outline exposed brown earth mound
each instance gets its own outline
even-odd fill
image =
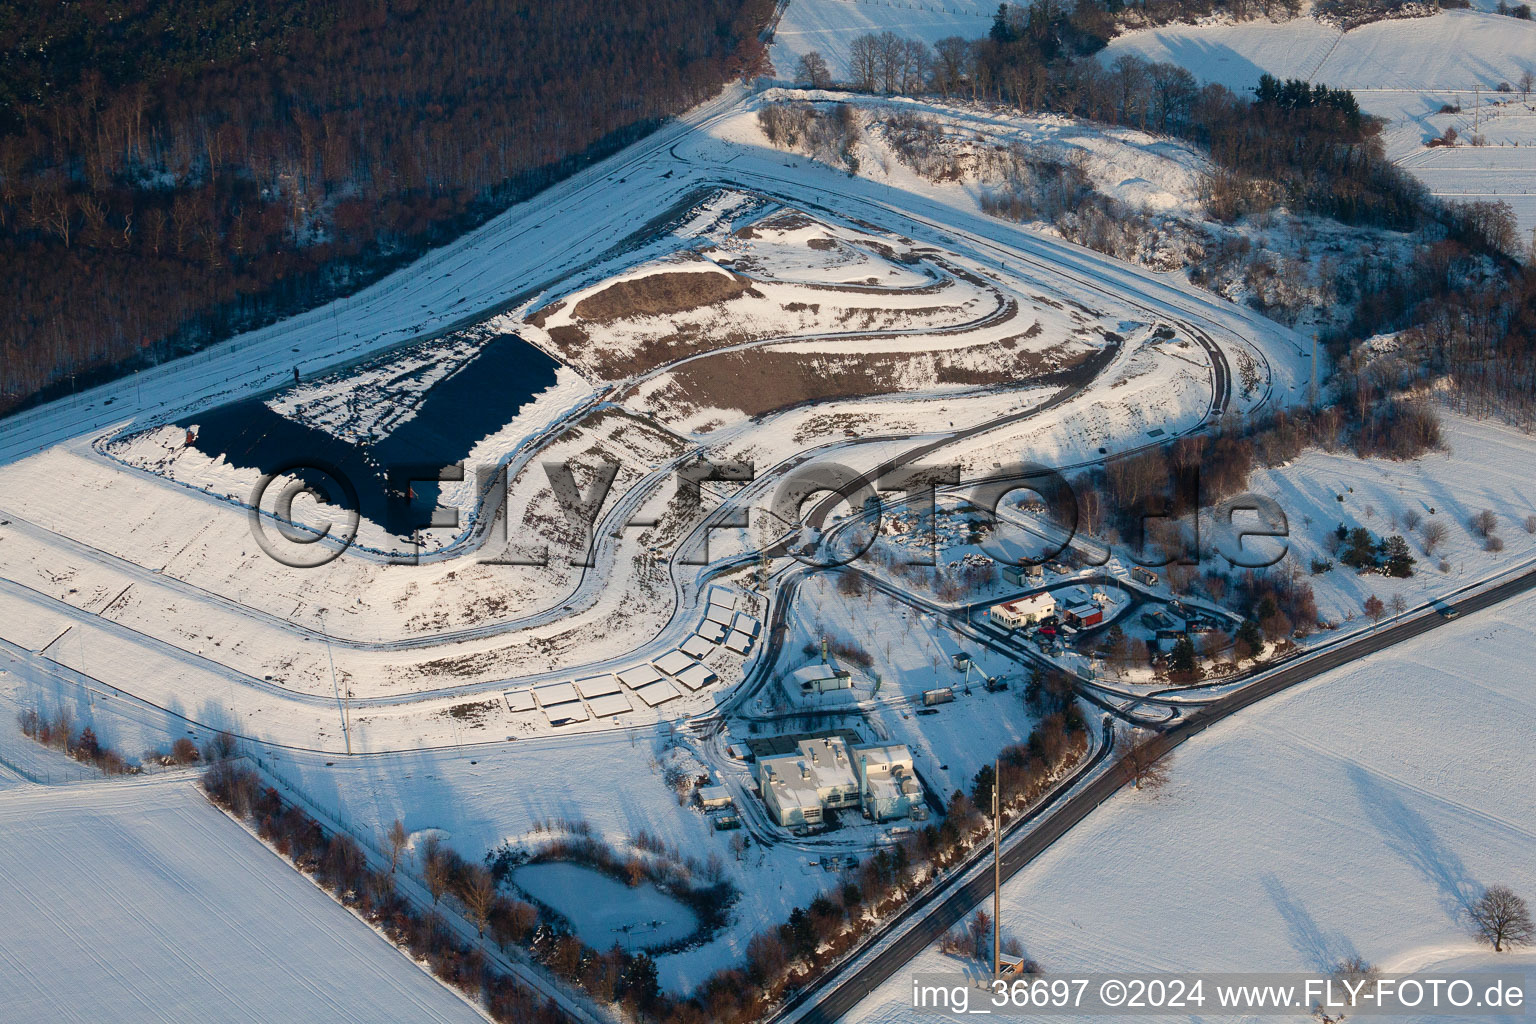
[[[566,304],[561,300],[541,308],[528,316],[524,322],[543,329],[549,317],[559,312]]]
[[[751,283],[723,273],[704,271],[679,271],[653,274],[616,283],[578,302],[573,310],[573,315],[584,320],[608,320],[636,316],[673,314],[734,299],[747,291]]]
[[[859,398],[902,391],[902,381],[925,377],[938,383],[971,386],[1007,385],[1048,380],[1092,362],[1097,353],[1057,346],[1045,351],[1016,351],[1014,338],[971,349],[937,352],[831,355],[755,349],[730,352],[699,359],[678,369],[671,384],[653,397],[684,408],[711,406],[734,408],[750,416],[761,416],[813,401]]]

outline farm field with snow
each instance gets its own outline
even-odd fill
[[[775,28],[769,53],[777,79],[792,80],[798,59],[807,52],[816,51],[827,59],[835,80],[847,80],[850,76],[847,59],[848,45],[859,35],[889,31],[931,44],[950,35],[972,40],[986,35],[997,7],[985,0],[914,0],[795,0],[787,5]]]
[[[463,1023],[482,1019],[476,1010],[399,953],[394,947],[207,802],[188,778],[129,783],[110,781],[54,788],[26,785],[0,790],[0,853],[7,865],[7,883],[0,901],[10,937],[0,984],[6,1019],[20,1024],[67,1019],[109,1019],[130,1024],[202,1016],[217,1020],[355,1022],[401,1019]]]
[[[1523,73],[1536,67],[1536,28],[1531,21],[1496,14],[1493,4],[1480,2],[1465,10],[1449,10],[1371,22],[1343,32],[1337,24],[1306,15],[1289,20],[1230,21],[1217,18],[1128,31],[1114,38],[1098,58],[1107,65],[1125,53],[1189,68],[1199,81],[1219,83],[1240,94],[1250,93],[1263,73],[1353,90],[1365,111],[1386,119],[1384,139],[1390,158],[1446,201],[1497,200],[1509,203],[1527,235],[1536,225],[1536,104],[1517,88]],[[886,4],[824,0],[794,0],[782,17],[771,52],[777,81],[794,82],[797,59],[812,49],[827,58],[834,81],[850,79],[846,45],[860,34],[888,31],[930,44],[949,35],[972,40],[987,35],[995,4]],[[1451,128],[1460,141],[1455,147],[1431,148],[1427,143],[1444,135]]]
[[[1528,892],[1536,882],[1536,807],[1529,787],[1508,784],[1528,772],[1530,731],[1536,727],[1536,690],[1523,666],[1536,635],[1530,626],[1536,599],[1524,597],[1343,669],[1325,674],[1189,741],[1173,756],[1170,783],[1155,796],[1127,789],[1004,886],[1003,933],[1017,938],[1046,971],[1326,971],[1354,954],[1385,971],[1515,970],[1536,968],[1532,953],[1481,953],[1468,928],[1466,908],[1483,886],[1500,883]],[[856,1023],[952,1019],[912,1009],[910,973],[964,972],[980,976],[975,962],[930,949],[845,1018]]]
[[[127,1002],[149,1020],[169,995],[139,976],[186,974],[185,932],[216,1016],[283,989],[282,1016],[318,1020],[474,1017],[473,1011],[175,778],[51,787],[106,766],[159,772],[231,754],[255,782],[397,868],[411,900],[540,979],[580,1024],[648,1019],[618,993],[655,975],[654,1001],[749,990],[741,965],[796,988],[853,946],[840,921],[883,943],[915,893],[939,908],[976,864],[992,765],[1022,833],[1115,779],[1131,731],[1178,729],[1271,679],[1421,625],[1437,631],[1315,679],[1211,728],[1177,752],[1172,784],[1156,798],[1122,791],[1012,880],[1006,926],[1046,967],[1321,968],[1354,951],[1386,965],[1473,956],[1455,911],[1486,880],[1536,885],[1530,794],[1497,790],[1523,769],[1536,703],[1517,666],[1532,598],[1449,620],[1536,572],[1536,447],[1516,429],[1450,411],[1444,379],[1393,391],[1410,377],[1405,332],[1374,336],[1341,374],[1318,343],[1368,304],[1371,273],[1424,255],[1432,229],[1353,228],[1317,215],[1217,216],[1208,155],[1170,136],[972,102],[790,88],[790,66],[811,48],[841,60],[853,35],[886,29],[925,40],[986,35],[988,5],[792,0],[772,40],[775,79],[727,91],[354,296],[0,422],[0,714],[27,733],[0,744],[0,851],[20,866],[0,903],[41,935],[0,978],[32,1015],[66,999],[49,961],[85,964],[83,1018]],[[1178,27],[1126,35],[1109,51],[1172,59],[1238,88],[1261,68],[1311,78],[1349,60],[1366,103],[1394,104],[1393,158],[1436,181],[1441,156],[1499,149],[1423,149],[1466,53],[1489,47],[1484,77],[1519,71],[1488,13],[1456,12],[1335,32],[1317,21]],[[1474,116],[1517,154],[1524,108],[1507,94]],[[1371,60],[1399,69],[1435,30],[1452,42],[1408,77],[1377,76]],[[901,973],[855,1019],[896,1021]],[[1494,261],[1468,257],[1453,272],[1482,281]],[[306,984],[284,983],[291,963],[320,965]],[[1236,536],[1276,509],[1280,527]],[[101,943],[131,948],[132,974]],[[920,969],[962,966],[929,950]]]
[[[1352,90],[1365,111],[1385,119],[1384,143],[1392,161],[1421,180],[1435,194],[1453,202],[1486,199],[1509,202],[1526,236],[1536,225],[1536,104],[1516,87],[1523,73],[1536,66],[1536,27],[1530,22],[1496,14],[1480,3],[1479,9],[1444,11],[1428,16],[1377,21],[1345,32],[1307,16],[1290,21],[1167,26],[1130,32],[1115,39],[1099,59],[1109,63],[1124,53],[1180,64],[1202,81],[1218,82],[1239,93],[1252,89],[1262,73]],[[1452,129],[1459,140],[1456,146],[1431,148],[1427,144]]]

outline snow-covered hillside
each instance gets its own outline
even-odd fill
[[[889,31],[931,44],[950,35],[970,39],[986,36],[998,6],[990,0],[790,0],[775,30],[770,55],[778,79],[792,81],[799,58],[812,50],[824,56],[835,80],[848,78],[847,50],[850,42],[859,35]]]
[[[1124,790],[1004,887],[1003,925],[1046,970],[1320,971],[1355,953],[1386,971],[1432,968],[1533,969],[1536,953],[1480,954],[1465,925],[1465,905],[1486,885],[1503,882],[1528,895],[1536,890],[1536,799],[1530,784],[1529,742],[1536,725],[1536,688],[1526,667],[1535,638],[1536,597],[1526,596],[1273,698],[1187,742],[1174,756],[1170,785],[1158,796]],[[861,1003],[846,1020],[861,1024],[953,1019],[918,1015],[910,1007],[912,973],[963,970],[963,961],[929,949]]]
[[[1280,23],[1262,21],[1169,26],[1126,33],[1112,42],[1099,58],[1108,63],[1127,53],[1183,65],[1202,80],[1220,83],[1240,93],[1253,88],[1262,72],[1353,90],[1365,110],[1390,121],[1385,137],[1389,157],[1424,181],[1434,193],[1450,200],[1497,199],[1509,202],[1527,231],[1536,226],[1536,100],[1517,90],[1522,73],[1536,66],[1536,23],[1482,11],[1445,11],[1429,17],[1380,21],[1346,32],[1308,17]],[[1441,135],[1453,127],[1462,143],[1454,147],[1428,149],[1426,142]],[[1481,135],[1488,145],[1469,145],[1472,135]]]

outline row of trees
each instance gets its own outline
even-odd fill
[[[434,909],[422,913],[397,891],[396,871],[406,848],[402,829],[392,830],[390,866],[373,868],[356,840],[344,833],[327,833],[308,813],[282,799],[275,789],[263,787],[257,772],[235,761],[213,763],[203,774],[203,786],[213,800],[235,816],[252,821],[263,839],[418,960],[426,962],[437,977],[474,999],[480,999],[493,1020],[523,1024],[563,1024],[570,1019],[552,1001],[541,998],[490,963],[481,948],[458,941],[435,905],[450,890],[460,898],[484,937],[488,930],[503,945],[524,941],[536,926],[532,907],[499,895],[487,869],[465,863],[448,849],[428,839],[420,853],[422,875],[434,899]]]
[[[481,0],[444,5],[350,0],[319,6],[287,0],[235,8],[218,0],[140,0],[127,18],[106,0],[83,0],[38,19],[19,6],[0,11],[0,223],[0,275],[9,283],[10,313],[0,324],[0,413],[53,382],[134,357],[159,358],[350,290],[645,131],[659,120],[701,100],[762,57],[757,34],[772,12],[772,0],[654,0],[617,6],[592,0],[559,0],[516,6]]]
[[[189,737],[178,737],[167,750],[150,750],[143,753],[138,764],[130,763],[123,755],[101,740],[89,724],[77,730],[74,716],[66,706],[61,705],[47,715],[34,708],[27,708],[18,713],[18,725],[23,734],[40,744],[60,751],[80,762],[92,764],[104,774],[113,775],[138,772],[142,763],[184,766],[222,761],[236,752],[236,739],[225,730],[214,734],[201,748]]]

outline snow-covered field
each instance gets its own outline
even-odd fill
[[[1272,698],[1189,741],[1173,756],[1171,783],[1156,797],[1127,789],[1004,886],[1003,925],[1046,970],[1320,971],[1355,953],[1386,971],[1445,968],[1536,969],[1536,954],[1481,955],[1466,927],[1465,906],[1485,885],[1504,883],[1529,896],[1536,892],[1536,795],[1530,784],[1530,737],[1536,728],[1536,685],[1526,667],[1536,638],[1536,597],[1525,596]],[[911,1009],[911,973],[963,970],[963,962],[931,948],[862,1002],[847,1019],[857,1023],[931,1020]]]
[[[206,801],[190,780],[182,778],[55,787],[21,786],[0,790],[0,857],[6,865],[6,884],[0,888],[0,915],[7,935],[0,973],[0,1004],[7,1022],[30,1024],[67,1020],[107,1020],[129,1024],[195,1019],[252,1022],[375,1022],[387,1020],[466,1022],[484,1019],[476,1011]]]
[[[1203,81],[1218,82],[1240,93],[1252,89],[1262,73],[1352,89],[1366,111],[1389,120],[1386,139],[1389,156],[1447,200],[1499,199],[1510,203],[1526,232],[1536,226],[1536,102],[1517,91],[1521,73],[1536,66],[1536,23],[1496,14],[1491,3],[1478,2],[1473,8],[1374,22],[1346,32],[1309,16],[1276,22],[1260,19],[1236,23],[1221,19],[1132,31],[1114,39],[1099,58],[1107,63],[1125,52],[1184,65]],[[798,57],[813,49],[825,56],[835,81],[849,78],[848,44],[859,35],[888,31],[930,44],[949,35],[970,39],[986,36],[996,5],[976,0],[902,3],[898,0],[791,0],[783,14],[770,51],[777,81],[793,83]],[[1464,144],[1450,149],[1428,149],[1424,143],[1454,127]],[[1479,133],[1488,145],[1475,147],[1465,143]],[[1439,113],[1445,105],[1461,108],[1456,113]],[[1513,91],[1497,92],[1502,83]]]
[[[844,80],[849,77],[847,54],[850,41],[864,34],[890,31],[931,44],[950,35],[970,39],[986,36],[998,6],[988,0],[790,0],[775,30],[769,53],[777,79],[794,82],[798,59],[811,50],[823,55],[835,80]]]
[[[1307,573],[1313,560],[1331,559],[1338,544],[1333,532],[1340,523],[1351,529],[1363,525],[1376,536],[1403,535],[1417,561],[1412,578],[1396,579],[1375,573],[1361,575],[1339,563],[1329,572],[1310,577],[1322,616],[1334,622],[1361,615],[1362,602],[1373,593],[1385,601],[1400,593],[1411,609],[1500,570],[1536,559],[1536,535],[1526,530],[1526,517],[1536,512],[1536,454],[1530,436],[1499,425],[1447,414],[1443,422],[1448,451],[1430,453],[1410,462],[1359,459],[1351,455],[1309,451],[1290,465],[1253,474],[1252,490],[1275,499],[1285,512],[1290,530],[1288,546],[1298,571]],[[1496,552],[1486,550],[1486,541],[1471,529],[1470,519],[1486,508],[1495,511],[1498,523],[1494,533],[1504,547]],[[1442,523],[1447,533],[1432,555],[1425,553],[1424,526],[1431,521]]]
[[[1521,73],[1536,66],[1536,23],[1478,10],[1456,10],[1419,18],[1392,19],[1365,25],[1346,33],[1308,17],[1277,23],[1262,21],[1169,26],[1130,32],[1112,41],[1099,58],[1109,63],[1125,52],[1185,66],[1201,80],[1217,82],[1240,93],[1253,88],[1262,73],[1353,90],[1365,111],[1389,120],[1384,139],[1390,157],[1447,200],[1497,199],[1509,202],[1527,233],[1536,225],[1536,102],[1517,91]],[[1431,149],[1424,144],[1453,127],[1463,143],[1455,147]],[[1469,145],[1472,135],[1481,134],[1487,146]],[[1439,113],[1447,105],[1461,109],[1453,113]],[[1501,83],[1513,91],[1498,92]]]

